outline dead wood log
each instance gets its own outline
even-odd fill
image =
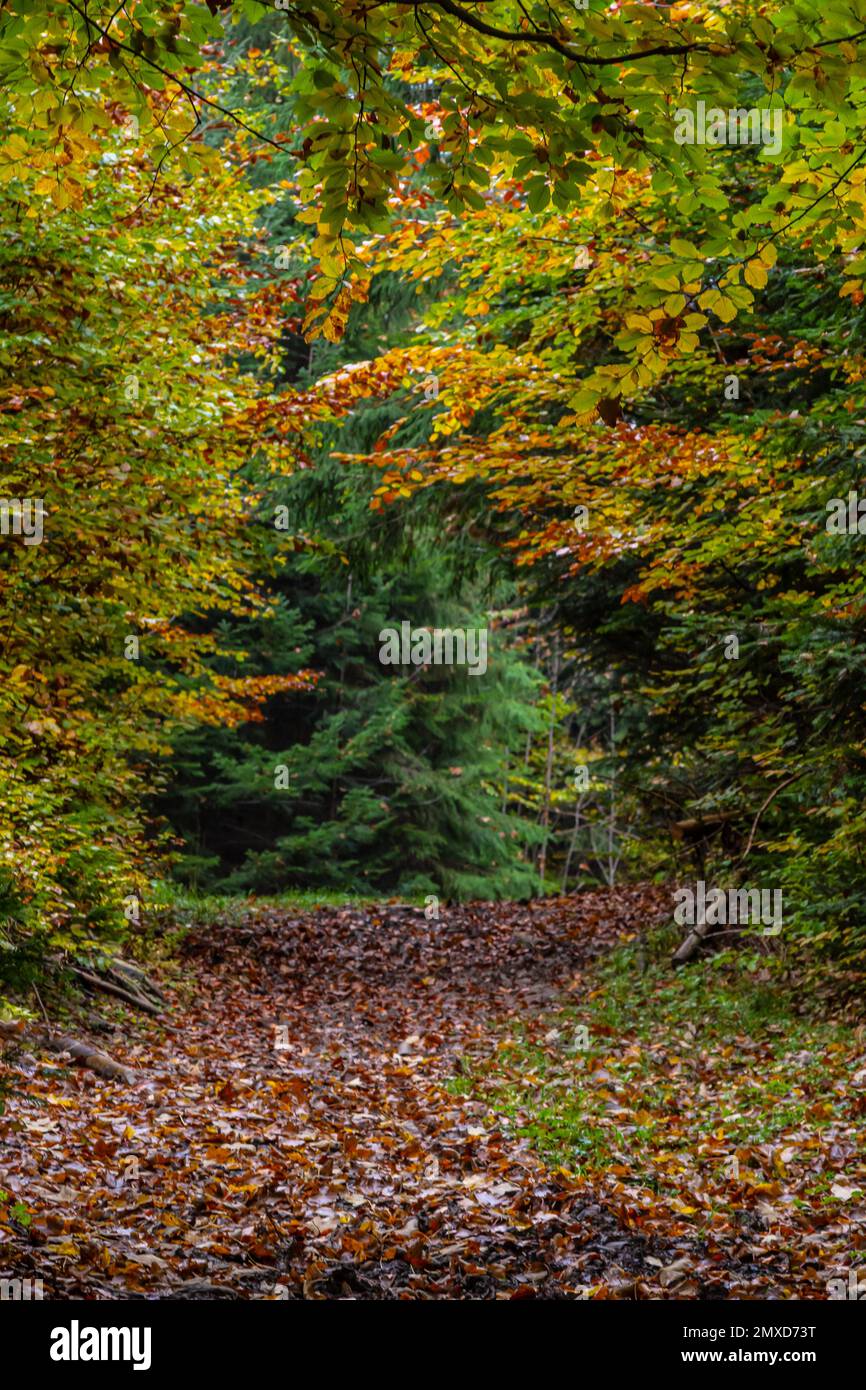
[[[108,1055],[95,1049],[89,1044],[49,1030],[36,1030],[28,1036],[19,1023],[0,1021],[0,1037],[23,1041],[33,1040],[39,1045],[55,1053],[68,1053],[76,1063],[89,1069],[108,1079],[122,1080],[127,1084],[132,1084],[138,1079],[135,1072],[119,1063]]]
[[[159,1016],[161,1011],[158,1006],[138,993],[95,975],[74,966],[67,967],[79,978],[92,989],[112,995],[133,1006],[143,1010],[155,1016]]]
[[[688,834],[699,833],[705,830],[708,834],[715,828],[736,819],[739,813],[727,812],[725,813],[715,813],[700,817],[689,818],[673,822],[670,828],[673,838],[679,840]]]
[[[702,912],[698,921],[690,932],[677,949],[672,958],[672,965],[678,965],[683,964],[692,956],[704,939],[712,924],[705,921],[705,913]]]

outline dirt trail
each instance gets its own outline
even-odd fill
[[[568,992],[593,956],[646,921],[647,894],[620,890],[615,921],[608,893],[522,905],[479,904],[442,910],[440,921],[427,921],[420,909],[320,910],[299,915],[259,908],[243,921],[199,928],[188,940],[185,958],[195,992],[186,1006],[176,1002],[163,1022],[137,1021],[104,1045],[141,1077],[132,1088],[25,1053],[17,1058],[19,1092],[2,1120],[4,1167],[0,1183],[34,1213],[29,1226],[0,1228],[0,1272],[42,1277],[46,1297],[411,1298],[577,1297],[591,1284],[616,1297],[652,1296],[663,1245],[621,1229],[611,1213],[562,1175],[552,1174],[479,1103],[445,1089],[469,1056],[479,1060],[497,1046],[497,1029],[514,1017],[530,1020]]]

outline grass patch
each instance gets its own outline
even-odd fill
[[[163,881],[155,886],[153,905],[155,909],[188,926],[235,919],[242,922],[256,908],[299,912],[325,908],[364,908],[400,904],[424,907],[424,896],[402,898],[384,899],[380,896],[361,895],[321,889],[297,890],[269,896],[238,894],[203,894]]]
[[[579,976],[573,1004],[509,1029],[483,1066],[466,1059],[460,1088],[482,1097],[505,1123],[527,1139],[549,1164],[642,1203],[663,1201],[707,1230],[722,1216],[760,1202],[839,1210],[866,1197],[866,1058],[863,1029],[846,1016],[816,1018],[795,990],[771,975],[767,958],[732,950],[674,972],[669,965],[670,930],[660,928],[639,951],[635,941],[619,947]]]

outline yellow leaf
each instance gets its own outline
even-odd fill
[[[767,269],[759,260],[753,259],[746,264],[744,272],[745,279],[748,284],[756,288],[762,288],[766,285],[768,277]]]
[[[313,253],[318,256],[325,256],[331,254],[337,245],[337,239],[335,236],[322,232],[313,239],[312,246]]]
[[[674,255],[692,260],[697,259],[701,259],[699,253],[691,241],[679,238],[673,238],[670,244],[670,248]]]

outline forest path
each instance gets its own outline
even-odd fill
[[[566,1175],[544,1169],[523,1140],[507,1132],[485,1103],[455,1093],[452,1083],[469,1056],[475,1066],[495,1052],[502,1027],[516,1019],[535,1026],[546,1008],[579,990],[581,973],[595,955],[646,923],[647,892],[621,890],[527,904],[479,904],[443,909],[437,922],[414,908],[322,909],[300,914],[260,906],[243,920],[196,928],[185,948],[195,993],[161,1020],[138,1022],[108,1047],[141,1078],[132,1088],[107,1082],[90,1072],[24,1058],[25,1095],[40,1106],[15,1105],[3,1182],[35,1212],[24,1239],[0,1244],[0,1273],[14,1255],[15,1274],[42,1276],[46,1297],[444,1298],[578,1297],[590,1286],[634,1298],[636,1281],[654,1283],[666,1252],[660,1243],[620,1227],[614,1215]]]

